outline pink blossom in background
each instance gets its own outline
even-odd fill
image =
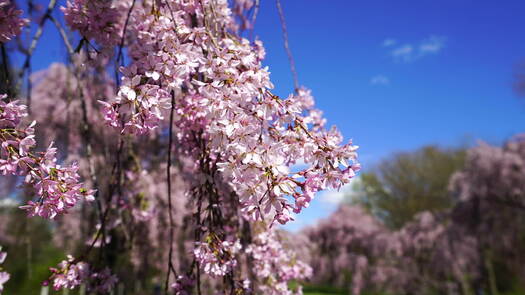
[[[22,27],[26,26],[29,22],[29,20],[21,18],[22,10],[16,9],[15,5],[9,0],[0,0],[0,43],[4,43],[10,41],[13,37],[18,36],[21,32]]]
[[[68,259],[63,261],[58,264],[58,268],[49,268],[53,274],[50,278],[52,282],[54,290],[60,290],[64,288],[68,289],[72,289],[81,284],[89,277],[89,265],[84,262],[75,262],[73,256],[68,256]]]
[[[364,290],[387,291],[396,294],[424,293],[430,288],[449,294],[453,294],[463,289],[465,284],[464,277],[478,278],[480,261],[477,255],[478,244],[475,237],[462,230],[460,226],[446,222],[446,215],[438,216],[429,212],[422,212],[398,231],[389,230],[381,222],[361,208],[343,205],[337,211],[314,227],[305,229],[304,233],[310,238],[310,263],[314,270],[313,279],[318,282],[329,282],[337,286],[350,289],[353,295],[362,294]]]
[[[247,266],[252,268],[259,281],[256,285],[257,291],[263,294],[303,294],[300,288],[292,292],[289,290],[287,282],[291,280],[299,280],[308,278],[312,276],[312,268],[301,260],[297,259],[292,251],[284,248],[277,237],[277,233],[271,231],[269,232],[263,232],[254,237],[254,241],[248,247],[246,251],[253,260],[253,264]]]
[[[10,274],[4,271],[1,271],[2,269],[0,266],[0,292],[1,294],[4,288],[4,284],[10,279]],[[5,260],[7,256],[7,253],[5,252],[0,251],[0,259],[0,264],[4,263]],[[0,250],[1,250],[2,247],[0,245]]]
[[[122,12],[126,10],[126,6],[122,6],[123,3],[127,3],[129,1],[118,1],[122,5],[117,5],[115,1],[93,0],[69,0],[66,7],[60,7],[64,13],[64,17],[68,25],[71,29],[76,30],[84,37],[88,39],[93,39],[98,43],[104,46],[113,46],[119,43],[121,38],[123,28],[121,20],[122,18]]]
[[[88,263],[76,260],[70,255],[68,255],[67,260],[64,260],[58,264],[58,268],[50,268],[52,274],[48,281],[52,281],[53,287],[56,291],[64,289],[73,289],[81,284],[86,284],[89,291],[104,293],[110,292],[118,281],[117,277],[111,273],[109,269],[106,268],[99,272],[93,271]]]

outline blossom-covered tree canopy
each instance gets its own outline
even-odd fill
[[[381,216],[359,206],[342,206],[326,219],[300,233],[301,237],[306,236],[309,247],[301,252],[314,269],[313,282],[326,282],[350,290],[352,294],[362,294],[366,292],[386,292],[390,294],[477,294],[481,293],[500,294],[523,288],[524,260],[523,251],[525,226],[523,210],[525,175],[525,142],[521,134],[513,138],[500,147],[483,143],[467,151],[464,165],[452,174],[448,182],[448,192],[455,200],[449,209],[437,211],[421,211],[399,229],[390,229],[382,223]],[[442,177],[438,175],[433,178],[427,178],[418,185],[439,192],[444,192],[440,186],[431,186]],[[419,171],[406,171],[402,177],[406,179],[421,179]],[[439,163],[443,167],[454,165],[456,159],[451,157],[444,163]],[[437,169],[433,172],[450,174],[447,169]],[[303,239],[297,239],[296,248],[300,249]],[[371,188],[364,182],[364,192]]]
[[[312,269],[290,250],[282,246],[276,230],[277,224],[285,224],[307,207],[317,192],[328,188],[337,189],[348,182],[360,168],[357,159],[356,146],[346,141],[335,128],[327,129],[321,112],[315,108],[311,90],[296,86],[295,92],[284,99],[273,94],[269,69],[262,65],[266,50],[260,40],[243,38],[245,30],[253,30],[259,2],[250,0],[130,0],[118,1],[96,0],[69,0],[61,7],[53,0],[43,10],[29,1],[29,10],[21,12],[26,3],[1,0],[0,5],[0,44],[4,53],[16,39],[25,62],[3,71],[8,91],[0,96],[0,171],[23,184],[25,189],[15,194],[28,216],[53,220],[53,239],[70,253],[50,271],[47,283],[56,290],[78,288],[81,284],[90,291],[105,294],[115,289],[118,281],[132,281],[133,275],[148,284],[156,280],[168,294],[200,294],[218,290],[232,294],[289,294],[302,292],[300,287],[290,287],[289,281],[307,279]],[[31,73],[32,54],[47,24],[52,24],[60,35],[67,52],[67,64],[54,63],[47,70]],[[26,28],[31,41],[26,48],[21,34]],[[6,69],[10,62],[5,53],[1,62]]]

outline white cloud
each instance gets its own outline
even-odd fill
[[[414,50],[413,46],[409,44],[405,44],[392,50],[391,55],[397,60],[401,60],[406,62],[411,61],[414,57]]]
[[[388,38],[389,39],[385,39],[382,44],[383,47],[387,47],[395,45],[398,42],[394,39]]]
[[[360,176],[358,175],[352,179],[350,183],[346,184],[339,189],[341,190],[328,190],[320,193],[318,197],[321,202],[332,205],[338,205],[345,201],[349,201],[356,200],[362,198],[363,190],[363,183]]]
[[[446,39],[444,37],[434,36],[430,36],[430,37],[424,40],[420,43],[419,48],[420,53],[424,55],[427,54],[433,54],[437,53],[443,49],[444,48]]]
[[[329,190],[324,192],[320,194],[319,199],[322,202],[330,204],[339,204],[344,200],[347,190],[349,190],[350,189],[348,184],[344,186],[338,191],[336,190]]]
[[[337,205],[343,202],[345,199],[348,200],[355,198],[360,192],[360,187],[362,182],[359,175],[351,180],[350,183],[344,185],[338,190],[328,190],[320,193],[318,197],[321,202],[334,205]]]
[[[0,208],[5,208],[16,207],[20,205],[19,202],[16,201],[12,198],[4,198],[0,200]]]
[[[377,75],[373,77],[372,77],[370,81],[370,84],[373,85],[388,85],[390,84],[390,80],[387,76],[381,75]]]
[[[394,39],[388,39],[383,42],[383,46],[392,48],[389,53],[395,61],[407,62],[411,62],[431,54],[437,54],[445,47],[446,37],[432,35],[427,38],[420,41],[416,45],[409,43],[403,45],[397,46],[392,46],[396,43],[386,42]],[[391,44],[387,46],[385,44]]]

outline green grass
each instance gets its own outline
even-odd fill
[[[348,294],[348,291],[337,288],[336,288],[329,286],[320,286],[306,285],[304,286],[303,287],[303,293],[306,295],[344,295]]]

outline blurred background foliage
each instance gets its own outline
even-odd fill
[[[380,162],[377,166],[361,174],[337,211],[318,224],[304,231],[317,246],[313,246],[311,263],[323,279],[315,281],[321,286],[342,288],[342,293],[332,290],[323,294],[464,294],[468,295],[489,294],[497,295],[525,294],[524,266],[525,238],[525,136],[517,135],[501,146],[493,146],[483,143],[471,148],[443,148],[435,146],[426,146],[411,152],[396,153]],[[352,289],[359,284],[358,292]]]
[[[466,150],[463,148],[447,149],[436,146],[426,146],[412,152],[397,153],[383,160],[375,167],[360,175],[361,181],[356,188],[360,197],[347,200],[348,203],[361,205],[392,229],[399,229],[413,218],[415,214],[424,211],[436,212],[450,208],[454,203],[453,197],[448,191],[448,182],[451,175],[456,171],[462,168],[465,160]]]

